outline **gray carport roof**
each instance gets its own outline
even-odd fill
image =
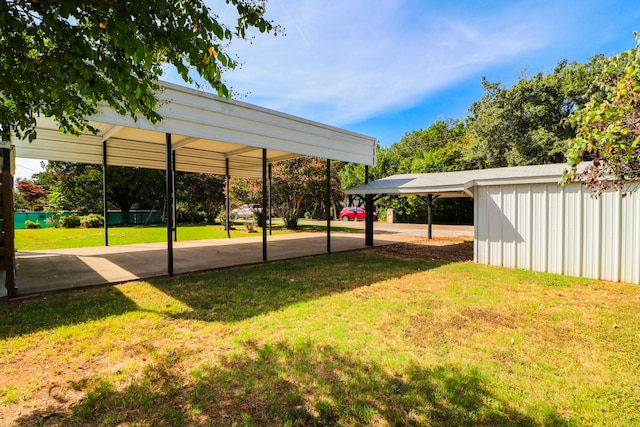
[[[226,175],[227,158],[230,176],[262,176],[262,149],[266,149],[267,163],[303,156],[311,156],[370,165],[375,164],[376,139],[363,135],[238,101],[226,100],[204,92],[165,82],[160,82],[161,89],[157,95],[159,101],[157,111],[164,119],[155,125],[141,116],[137,121],[128,116],[122,116],[106,105],[100,107],[98,115],[89,118],[90,124],[99,130],[97,135],[86,132],[79,136],[61,133],[52,119],[42,117],[37,120],[37,139],[30,143],[12,136],[11,142],[16,148],[16,157],[98,164],[103,164],[103,142],[107,141],[107,165],[166,169],[166,133],[171,134],[171,147],[175,152],[175,170]]]
[[[543,165],[522,166],[434,173],[394,175],[345,190],[345,194],[360,195],[430,195],[444,197],[473,197],[472,188],[476,186],[521,184],[526,183],[559,183],[567,164],[547,164]]]

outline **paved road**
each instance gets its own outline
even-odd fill
[[[395,235],[413,237],[427,237],[428,233],[428,224],[422,224],[396,223],[374,222],[374,235],[380,235],[391,234]],[[432,227],[433,238],[447,238],[470,237],[474,237],[474,229],[473,225],[452,225],[434,224]],[[365,226],[364,221],[332,221],[332,227],[345,227],[356,228],[364,230]],[[309,220],[300,220],[300,224],[319,225],[325,225],[327,221]]]

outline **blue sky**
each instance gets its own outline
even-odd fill
[[[384,147],[399,141],[406,132],[427,127],[438,118],[463,118],[471,103],[482,97],[481,76],[510,86],[525,69],[530,73],[550,72],[561,59],[584,61],[597,53],[614,54],[635,47],[634,30],[640,30],[640,7],[636,1],[540,1],[502,1],[348,0],[336,2],[317,0],[269,0],[267,4],[268,16],[285,28],[286,35],[281,37],[257,35],[252,44],[237,47],[238,55],[244,63],[243,68],[228,75],[227,81],[238,92],[248,94],[244,100],[307,118],[353,130],[378,138]]]
[[[400,140],[405,133],[427,127],[437,119],[463,118],[471,104],[482,97],[481,76],[510,86],[525,69],[529,74],[551,71],[562,58],[583,62],[597,53],[612,55],[634,47],[633,30],[640,30],[640,7],[636,1],[622,0],[455,1],[407,0],[268,0],[267,17],[283,27],[285,35],[274,36],[257,33],[251,43],[235,40],[230,47],[243,64],[241,68],[227,73],[225,80],[239,95],[240,100],[376,137],[384,147]],[[28,176],[38,164],[19,159],[18,164],[29,168],[17,170],[16,176]],[[178,83],[182,81],[169,72],[165,79]],[[224,2],[211,0],[212,7]]]

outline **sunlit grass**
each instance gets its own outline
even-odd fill
[[[388,257],[379,251],[364,251],[309,258],[47,296],[39,300],[7,305],[0,320],[0,366],[16,366],[2,373],[0,419],[18,406],[23,408],[18,420],[25,425],[37,425],[45,418],[55,425],[621,425],[637,425],[640,421],[640,353],[640,289],[635,286],[475,265]],[[52,382],[67,386],[73,403],[69,409],[52,399],[34,404]],[[30,372],[26,382],[20,371]]]
[[[17,250],[36,250],[99,246],[104,245],[104,228],[96,229],[74,228],[70,229],[60,228],[46,228],[44,229],[24,229],[15,231],[15,246]],[[167,240],[167,231],[166,227],[159,225],[155,226],[110,227],[108,231],[109,243],[111,245],[163,242]],[[179,241],[210,239],[227,238],[227,231],[221,230],[219,225],[204,225],[188,226],[178,226],[178,237]],[[238,224],[235,230],[231,230],[231,237],[235,238],[240,237],[256,236],[256,233],[247,233],[244,225]],[[278,229],[271,232],[277,234],[289,233],[290,231]],[[260,234],[262,228],[256,228]]]

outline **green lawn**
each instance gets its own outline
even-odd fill
[[[192,426],[431,425],[603,425],[640,425],[640,288],[634,286],[482,266],[467,262],[432,261],[413,250],[411,257],[381,247],[371,250],[343,253],[50,295],[36,300],[1,305],[0,329],[0,418],[21,425],[74,426],[95,425]]]
[[[68,228],[45,228],[43,229],[23,229],[15,230],[15,246],[17,250],[36,250],[99,246],[104,245],[104,229]],[[167,229],[163,224],[158,226],[122,227],[109,227],[109,245],[115,245],[160,242],[167,241]],[[227,238],[227,232],[220,229],[220,225],[180,225],[177,232],[179,241]],[[262,229],[258,227],[254,228],[258,233],[247,233],[245,225],[238,223],[231,232],[231,238],[261,235]],[[300,225],[300,231],[322,232],[327,228],[320,222],[318,225]],[[284,229],[279,225],[274,225],[272,235],[291,233],[294,231]],[[338,231],[362,233],[362,230],[346,227],[332,227],[332,231]]]
[[[29,229],[15,230],[15,247],[19,250],[34,250],[81,247],[100,246],[104,245],[104,229],[68,228],[46,228],[44,229]],[[115,245],[160,242],[167,241],[167,230],[164,225],[157,226],[131,227],[109,227],[109,245]],[[220,225],[197,225],[193,226],[186,225],[177,227],[178,239],[182,241],[221,238],[227,238],[227,232],[220,229]],[[231,232],[231,238],[255,236],[260,234],[245,232],[246,227],[239,224]],[[281,234],[289,232],[278,229],[273,229],[272,234]],[[256,228],[259,233],[263,232],[261,228]]]

